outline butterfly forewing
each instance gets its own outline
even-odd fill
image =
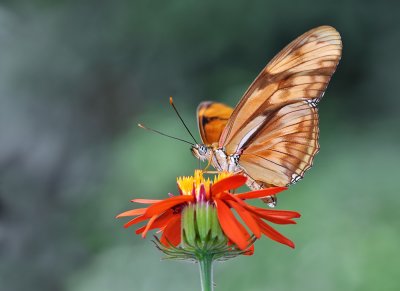
[[[221,103],[207,101],[200,104],[197,109],[197,115],[199,131],[201,136],[202,142],[207,145],[211,145],[218,142],[223,131],[233,111],[233,108]]]
[[[318,115],[316,105],[326,89],[330,79],[336,68],[341,56],[342,45],[339,33],[334,28],[327,26],[321,26],[305,33],[292,42],[270,61],[246,92],[234,110],[222,133],[219,139],[219,146],[225,150],[227,155],[240,154],[239,165],[250,178],[260,187],[272,185],[287,185],[294,182],[303,177],[305,171],[311,167],[313,159],[319,148],[318,141]],[[203,139],[210,140],[207,136],[207,129],[204,125],[205,133],[201,132]],[[219,119],[216,114],[213,118]]]
[[[314,104],[321,98],[340,59],[342,46],[339,33],[334,28],[327,26],[322,26],[307,32],[285,47],[277,56],[273,58],[247,90],[232,114],[230,119],[221,136],[219,146],[226,148],[227,154],[232,154],[239,150],[239,145],[243,143],[243,138],[248,138],[248,124],[253,120],[265,116],[264,122],[266,124],[269,112],[289,104],[302,101],[307,101]]]

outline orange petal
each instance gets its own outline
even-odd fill
[[[254,217],[257,219],[262,232],[268,237],[273,240],[278,242],[290,246],[288,247],[294,248],[295,246],[293,242],[281,234],[273,228],[259,218],[258,217]]]
[[[277,224],[285,225],[288,224],[297,224],[297,222],[291,219],[275,217],[271,216],[267,217],[261,217],[268,221]]]
[[[255,213],[260,216],[273,217],[289,219],[296,218],[300,218],[301,216],[301,214],[297,212],[293,211],[281,210],[274,210],[261,208],[249,205],[248,204],[248,208],[252,210]]]
[[[250,246],[243,254],[243,255],[250,256],[254,254],[254,244]]]
[[[254,214],[271,222],[278,224],[295,224],[297,223],[290,218],[297,218],[301,215],[297,212],[292,211],[276,210],[269,210],[253,206],[246,203],[235,195],[228,193],[224,193],[221,198],[225,201],[229,200],[230,201],[234,201],[244,208],[246,210]]]
[[[250,206],[245,202],[237,197],[238,196],[227,192],[225,192],[221,194],[220,199],[224,200],[225,201],[230,200],[234,201],[242,206],[242,207],[247,208]]]
[[[151,217],[144,230],[142,234],[142,238],[145,238],[147,234],[148,231],[154,222],[157,218],[157,216],[155,215]]]
[[[250,210],[253,215],[255,215],[259,217],[269,221],[276,224],[296,224],[296,221],[295,221],[290,218],[275,215],[271,215],[265,214],[261,212],[257,212]]]
[[[176,247],[180,244],[181,240],[181,215],[179,214],[177,215],[176,215],[171,219],[170,220],[166,226],[161,237],[161,243],[167,247],[170,247],[170,243],[171,244]]]
[[[235,174],[237,175],[230,176],[219,181],[212,185],[211,189],[211,193],[216,194],[229,190],[238,188],[244,185],[247,179],[245,176],[239,174]]]
[[[238,194],[235,196],[241,199],[250,199],[261,198],[267,196],[274,195],[278,193],[287,189],[289,189],[286,187],[270,187],[272,188],[268,188],[252,191],[246,192],[244,193]]]
[[[174,215],[172,210],[170,210],[165,212],[159,216],[157,218],[153,223],[149,229],[149,230],[157,228],[161,228],[165,227],[168,223],[170,219],[172,219]],[[140,228],[135,231],[136,234],[139,234],[145,231],[145,226]]]
[[[243,229],[242,229],[237,225],[241,223],[239,223],[232,212],[231,212],[229,208],[223,201],[219,199],[215,199],[217,209],[218,219],[222,229],[228,238],[238,246],[242,250],[246,249],[249,243],[246,238],[251,236],[247,232],[243,233]]]
[[[148,216],[148,217],[156,215],[158,215],[169,209],[170,209],[175,206],[186,202],[190,202],[194,201],[194,197],[190,195],[183,195],[181,196],[176,196],[168,198],[152,205],[148,207],[148,208],[144,215]]]
[[[280,224],[296,224],[296,221],[292,220],[292,218],[290,217],[279,215],[273,215],[267,214],[261,211],[256,211],[250,208],[247,209],[252,213],[252,214],[269,221],[273,223]],[[264,210],[266,209],[261,209]]]
[[[256,221],[248,210],[247,210],[239,204],[234,201],[226,201],[229,205],[235,209],[239,215],[256,237],[256,238],[260,238],[261,236],[261,231],[259,226]]]
[[[252,243],[251,241],[251,237],[244,226],[237,220],[235,220],[235,222],[237,225],[237,226],[240,230],[242,234],[246,239],[247,244],[246,251],[249,247],[250,243]]]
[[[131,216],[135,216],[144,214],[144,212],[145,212],[147,208],[138,208],[140,209],[135,209],[126,211],[116,216],[116,218]]]
[[[143,215],[142,215],[140,216],[139,216],[135,218],[124,224],[124,227],[127,228],[135,224],[139,223],[148,219],[149,218]]]
[[[145,231],[146,225],[145,225],[141,227],[136,230],[135,233],[138,234],[143,233],[144,229]]]
[[[157,199],[134,199],[130,201],[132,202],[144,204],[153,204],[161,201],[163,200]]]

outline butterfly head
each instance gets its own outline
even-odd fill
[[[191,147],[191,151],[194,156],[202,161],[209,160],[211,157],[211,148],[207,146],[204,144],[196,144]]]

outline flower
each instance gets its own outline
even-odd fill
[[[132,203],[149,204],[149,207],[130,210],[119,214],[116,218],[127,217],[135,217],[126,223],[125,228],[146,221],[145,225],[136,230],[136,234],[141,234],[144,239],[149,230],[157,229],[161,232],[160,247],[164,250],[180,246],[200,250],[213,245],[218,245],[227,251],[232,250],[232,246],[241,253],[251,255],[254,250],[253,242],[263,234],[273,240],[294,248],[294,243],[270,226],[266,221],[277,224],[295,224],[294,218],[300,218],[300,213],[292,211],[266,209],[250,205],[245,201],[274,195],[288,188],[284,187],[274,187],[237,194],[232,193],[231,191],[244,185],[247,179],[244,175],[223,172],[215,175],[213,180],[204,177],[203,171],[197,169],[193,176],[177,178],[179,195],[168,194],[170,197],[163,200],[141,199],[133,199]]]

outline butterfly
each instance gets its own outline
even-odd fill
[[[309,31],[298,37],[277,54],[265,67],[247,90],[235,108],[216,102],[203,102],[198,106],[197,113],[198,125],[202,143],[193,145],[191,149],[194,156],[203,161],[209,161],[217,171],[240,172],[247,176],[247,185],[250,189],[254,190],[275,186],[288,186],[303,178],[305,172],[312,167],[314,157],[319,150],[318,103],[323,96],[329,82],[340,60],[342,51],[342,43],[340,35],[335,28],[328,26],[320,26]],[[266,197],[263,201],[275,204],[274,197]]]

